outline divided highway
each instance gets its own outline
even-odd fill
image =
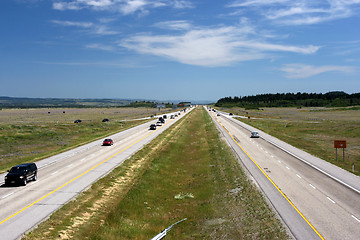
[[[114,145],[110,146],[102,146],[102,139],[40,161],[36,163],[38,167],[38,180],[29,182],[26,186],[15,187],[2,185],[0,189],[0,235],[2,240],[9,240],[21,238],[23,234],[31,229],[45,219],[55,211],[86,189],[99,179],[108,173],[140,149],[189,112],[189,110],[174,119],[167,119],[165,124],[155,130],[149,130],[150,124],[155,123],[158,119],[118,133],[108,137],[114,139]],[[1,181],[5,178],[3,173],[0,177]]]
[[[289,145],[260,131],[260,138],[250,138],[250,133],[255,129],[223,113],[218,116],[214,111],[208,111],[216,125],[240,159],[240,163],[247,169],[254,182],[258,185],[275,209],[295,239],[359,239],[360,233],[360,178],[350,173]]]

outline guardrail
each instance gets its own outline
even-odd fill
[[[172,227],[181,222],[187,220],[187,218],[183,219],[173,224],[167,228],[162,231],[150,240],[159,240],[165,237],[167,233],[168,232],[170,231]]]

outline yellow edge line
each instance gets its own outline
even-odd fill
[[[266,177],[275,187],[281,194],[290,204],[300,215],[308,224],[317,234],[320,238],[324,240],[323,236],[318,232],[315,228],[306,218],[297,208],[291,201],[279,188],[272,180],[261,168],[257,163],[243,148],[235,139],[230,133],[218,120],[214,118],[219,124],[221,126],[222,126],[229,135],[234,141],[242,150],[252,161],[258,168]]]
[[[82,173],[76,177],[65,183],[59,187],[40,198],[34,202],[25,207],[17,212],[13,214],[7,218],[0,222],[0,225],[17,215],[35,204],[42,200],[61,189],[77,179],[94,169],[111,159],[127,149],[131,147],[142,140],[146,138],[152,134],[159,130],[160,129],[156,129],[156,130],[148,134],[147,135],[128,146],[123,149],[117,153],[108,158],[94,166],[86,171]],[[167,123],[162,126],[169,124]]]

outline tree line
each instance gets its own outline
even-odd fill
[[[225,97],[218,100],[215,106],[220,107],[240,107],[248,109],[254,109],[262,107],[344,107],[349,106],[360,105],[360,93],[348,94],[342,91],[335,91],[333,92],[329,92],[324,94],[320,93],[287,93],[265,94],[261,94],[252,96],[236,97]]]

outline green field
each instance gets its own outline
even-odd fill
[[[166,239],[288,239],[286,232],[259,191],[247,178],[227,144],[220,139],[218,131],[205,110],[199,107],[179,121],[105,177],[96,183],[92,187],[58,211],[36,229],[27,235],[24,239],[145,239],[149,240],[165,228],[182,219],[187,218],[187,220],[175,226],[167,235]]]
[[[50,108],[46,109],[4,109],[0,110],[0,173],[14,165],[26,162],[32,162],[81,145],[145,122],[143,120],[137,121],[130,120],[143,117],[168,111],[171,109],[162,109],[159,113],[158,109],[148,108],[75,108],[53,109]],[[73,123],[77,118],[83,121],[78,124]],[[111,121],[103,123],[103,118],[107,118]]]
[[[229,112],[245,116],[250,116],[250,120],[239,118],[238,119],[286,142],[307,152],[334,164],[355,174],[360,175],[360,107],[350,107],[348,108],[266,108],[260,110],[228,109],[223,109]],[[338,149],[338,160],[336,160],[336,151],[334,148],[334,140],[347,140],[347,146],[345,153],[345,160],[343,160],[343,153],[342,149]]]

